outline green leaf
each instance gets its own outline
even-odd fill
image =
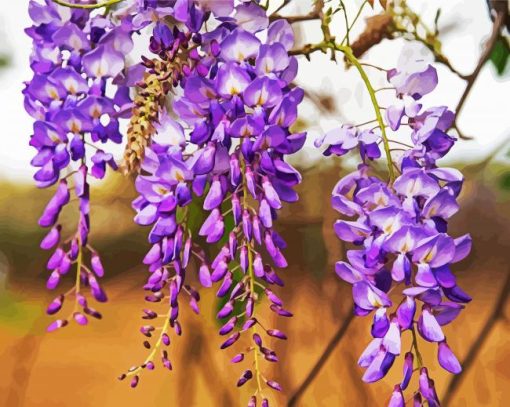
[[[510,190],[510,172],[506,172],[508,173],[503,174],[500,179],[500,185],[501,189],[506,190]]]
[[[499,76],[504,73],[510,53],[510,47],[508,43],[505,38],[500,37],[496,42],[490,55],[490,59],[494,66]]]
[[[8,55],[0,54],[0,68],[3,68],[8,66],[10,62]]]

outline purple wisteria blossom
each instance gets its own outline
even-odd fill
[[[81,325],[88,324],[86,315],[101,319],[101,314],[89,305],[86,296],[87,290],[97,302],[105,302],[107,298],[97,279],[105,274],[99,255],[88,242],[90,230],[90,178],[103,179],[107,167],[118,168],[112,156],[98,146],[109,142],[120,143],[122,138],[119,129],[119,106],[130,101],[124,88],[118,87],[113,97],[107,96],[107,88],[112,85],[112,81],[125,68],[124,55],[132,49],[131,31],[125,27],[117,26],[101,15],[94,15],[87,11],[58,6],[52,1],[40,2],[33,0],[29,2],[29,13],[34,25],[25,30],[33,41],[34,50],[29,61],[35,76],[26,85],[24,92],[26,110],[35,120],[30,143],[37,151],[31,163],[37,170],[34,176],[37,187],[44,188],[56,185],[56,192],[47,205],[39,221],[40,226],[51,229],[41,242],[41,248],[54,251],[47,264],[50,275],[47,281],[47,289],[54,290],[71,268],[76,267],[75,284],[73,288],[55,298],[48,307],[48,314],[56,314],[63,307],[65,298],[73,294],[75,304],[68,317],[54,321],[48,328],[48,332],[64,326],[72,320]],[[59,223],[59,216],[64,207],[69,206],[73,195],[76,201],[77,222],[73,233],[61,239],[65,226]]]
[[[188,78],[184,87],[184,96],[175,103],[174,108],[192,129],[190,141],[200,147],[194,155],[193,171],[197,177],[194,192],[204,196],[203,208],[210,212],[198,233],[210,243],[219,242],[224,246],[208,265],[211,281],[221,283],[216,295],[224,300],[217,316],[224,322],[219,334],[226,337],[220,348],[228,348],[250,333],[252,344],[247,353],[237,354],[232,361],[239,364],[249,356],[256,360],[263,359],[273,363],[279,359],[269,345],[269,337],[286,340],[286,335],[279,330],[263,328],[256,316],[255,305],[262,296],[267,297],[271,311],[288,318],[291,314],[268,285],[283,285],[275,268],[287,267],[287,262],[282,252],[286,244],[273,228],[277,212],[284,202],[294,202],[298,198],[292,187],[301,182],[301,175],[283,158],[300,150],[305,140],[305,133],[294,134],[288,129],[297,119],[297,106],[303,98],[303,92],[298,88],[291,89],[289,85],[296,73],[295,60],[287,55],[291,46],[292,30],[284,21],[276,21],[268,26],[267,19],[259,15],[261,8],[251,5],[237,7],[236,19],[245,19],[249,9],[256,13],[250,23],[235,25],[221,25],[214,31],[203,35],[203,44],[213,52],[214,62],[208,75],[203,76],[198,73]],[[263,378],[256,361],[254,370],[246,370],[237,383],[240,387],[256,376],[257,389],[251,403],[256,403],[256,395],[261,392],[261,377],[269,388],[282,390],[277,382]],[[233,220],[233,230],[226,229],[227,216]],[[286,46],[274,40],[280,37],[287,38]],[[264,340],[259,332],[265,332],[268,338]],[[264,258],[270,259],[274,266],[267,264]],[[243,310],[240,316],[236,311],[239,307]],[[262,400],[263,405],[268,405],[267,400]],[[219,52],[215,55],[215,43]]]
[[[445,107],[435,107],[424,110],[417,101],[437,86],[437,72],[431,65],[418,61],[388,72],[389,83],[395,88],[396,100],[386,111],[386,118],[391,130],[409,133],[412,146],[401,155],[397,164],[399,174],[394,181],[389,183],[372,174],[371,162],[382,156],[378,145],[384,141],[377,128],[369,131],[352,126],[344,126],[325,135],[316,145],[327,144],[324,154],[344,155],[351,150],[358,149],[363,161],[356,171],[341,179],[333,190],[332,206],[346,218],[337,221],[334,226],[337,237],[353,245],[347,252],[347,260],[336,263],[336,272],[339,277],[351,284],[356,315],[363,316],[373,314],[371,333],[373,338],[359,359],[359,365],[366,369],[362,379],[366,382],[374,382],[384,377],[403,350],[401,346],[401,337],[407,330],[413,339],[411,351],[405,354],[403,381],[395,386],[389,406],[405,406],[403,392],[407,387],[416,367],[420,370],[419,387],[415,393],[416,397],[425,399],[430,406],[439,406],[439,400],[419,351],[419,338],[437,344],[439,365],[453,373],[460,373],[461,367],[457,358],[449,347],[442,327],[452,322],[471,298],[457,285],[451,265],[464,259],[470,251],[471,238],[467,235],[455,238],[448,235],[447,222],[459,209],[457,201],[463,182],[462,174],[456,169],[438,167],[437,161],[448,153],[456,139],[446,132],[453,125],[454,114]],[[397,289],[402,297],[395,297]],[[407,126],[401,126],[405,117]]]
[[[161,112],[155,134],[147,151],[135,186],[140,195],[132,204],[137,213],[135,220],[139,225],[153,225],[148,239],[152,246],[144,260],[151,273],[145,286],[148,301],[153,303],[168,302],[164,324],[158,332],[159,339],[168,337],[171,326],[180,335],[179,298],[186,294],[193,310],[198,312],[198,291],[187,283],[186,270],[191,262],[196,266],[200,283],[207,288],[218,282],[217,296],[221,305],[216,317],[221,323],[222,349],[230,348],[238,341],[252,342],[246,349],[232,358],[233,363],[250,362],[237,383],[238,387],[253,382],[258,383],[249,405],[256,405],[258,396],[265,407],[270,404],[262,395],[262,384],[279,391],[281,387],[276,381],[265,378],[259,369],[259,361],[277,362],[279,358],[270,347],[272,338],[283,340],[287,338],[283,332],[262,325],[256,314],[256,306],[265,297],[271,311],[284,317],[292,316],[270,286],[283,284],[276,270],[288,266],[283,251],[286,244],[272,226],[284,202],[295,202],[298,197],[293,187],[301,182],[301,175],[284,158],[302,149],[306,133],[291,133],[290,128],[297,118],[297,107],[303,98],[303,91],[290,85],[297,72],[296,60],[287,53],[293,45],[293,31],[287,22],[278,19],[270,24],[263,9],[252,2],[214,2],[200,1],[187,3],[187,15],[175,16],[178,2],[171,2],[169,9],[146,2],[142,11],[160,15],[169,13],[182,23],[171,28],[161,22],[154,25],[149,49],[163,61],[175,62],[174,55],[182,55],[186,49],[187,60],[172,84],[177,97],[172,101],[172,109],[180,120],[170,119],[167,112]],[[190,213],[198,201],[207,215],[195,231],[189,228]],[[153,361],[153,355],[142,364],[126,372],[120,379],[130,377],[132,387],[138,385],[140,372]],[[158,339],[156,346],[166,368],[172,369],[166,350],[159,349],[171,342]],[[145,325],[140,329],[147,338],[153,336],[157,326]],[[144,319],[155,319],[161,312],[146,309]],[[208,31],[201,30],[205,20],[215,28]],[[148,74],[152,72],[153,63],[144,58]]]
[[[47,263],[47,288],[54,291],[71,270],[75,270],[74,286],[52,300],[46,312],[56,315],[72,297],[74,304],[68,316],[53,321],[47,329],[52,332],[72,322],[86,326],[89,317],[102,318],[89,303],[90,297],[101,303],[108,299],[98,280],[106,273],[100,256],[89,242],[91,179],[101,180],[118,166],[108,144],[126,142],[123,171],[136,173],[135,223],[148,228],[149,249],[142,261],[149,273],[143,288],[147,304],[140,329],[144,347],[151,351],[145,360],[118,377],[137,387],[143,372],[160,366],[173,370],[168,349],[175,335],[180,336],[183,301],[199,314],[199,286],[215,289],[217,299],[218,349],[234,350],[230,362],[243,365],[235,384],[250,388],[249,406],[270,406],[264,392],[270,389],[282,391],[281,385],[263,373],[263,362],[278,363],[273,340],[287,340],[286,333],[262,320],[257,308],[264,304],[277,316],[292,317],[276,291],[283,285],[279,270],[287,267],[286,243],[275,228],[280,208],[299,199],[295,188],[302,176],[287,160],[305,144],[306,133],[292,130],[305,92],[293,83],[298,69],[293,31],[287,20],[266,13],[267,3],[251,0],[124,0],[114,4],[75,2],[77,8],[61,6],[50,0],[29,0],[29,13],[34,25],[25,30],[35,45],[29,62],[34,74],[24,89],[25,109],[35,119],[30,144],[36,149],[34,181],[38,187],[56,189],[38,222],[48,230],[39,247],[52,251]],[[419,349],[423,341],[436,344],[438,365],[457,375],[462,367],[448,343],[443,327],[452,322],[471,299],[458,285],[452,266],[465,258],[471,250],[471,236],[450,237],[447,221],[458,212],[463,176],[457,169],[440,167],[437,162],[449,152],[457,139],[448,133],[454,122],[454,113],[444,106],[423,108],[423,96],[434,91],[438,78],[435,68],[422,60],[408,62],[386,73],[395,97],[374,128],[345,124],[325,134],[316,144],[326,156],[359,153],[360,163],[356,170],[339,181],[333,190],[332,207],[344,216],[333,224],[336,235],[348,245],[346,259],[335,264],[336,275],[351,284],[355,315],[371,317],[371,340],[359,358],[365,383],[383,379],[402,353],[403,357],[402,379],[394,386],[388,405],[405,406],[405,394],[414,375],[414,405],[440,406],[439,399]],[[127,67],[126,58],[134,47],[132,36],[144,30],[151,34],[140,62]],[[383,156],[389,161],[390,181],[378,176],[377,165]],[[64,209],[77,212],[75,225],[62,225],[60,215]],[[120,119],[130,118],[126,141],[121,134]],[[386,133],[409,136],[405,143],[389,139]],[[402,349],[403,334],[413,339],[411,349]],[[322,49],[335,45],[333,37]]]

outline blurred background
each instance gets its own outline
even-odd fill
[[[173,342],[171,356],[175,370],[171,374],[160,369],[145,373],[135,392],[115,377],[146,356],[139,329],[146,269],[139,264],[148,248],[145,229],[133,225],[130,204],[135,195],[131,180],[115,174],[92,190],[92,242],[102,254],[107,273],[105,284],[111,302],[100,307],[104,317],[84,328],[74,324],[56,333],[46,334],[45,306],[54,296],[45,289],[47,254],[38,248],[44,233],[36,222],[52,191],[38,190],[31,183],[32,170],[28,164],[34,152],[28,145],[32,119],[23,111],[22,82],[31,77],[28,61],[31,44],[22,29],[30,24],[26,0],[0,4],[0,116],[2,144],[0,150],[0,367],[0,406],[132,406],[151,405],[200,406],[236,406],[247,399],[250,389],[235,389],[240,370],[229,365],[230,353],[217,350],[221,342],[213,316],[217,307],[213,291],[202,290],[201,315],[184,313],[184,335]],[[279,379],[285,391],[274,398],[278,405],[285,405],[303,382],[332,339],[337,339],[325,364],[293,405],[303,406],[383,406],[401,372],[399,361],[385,379],[373,385],[362,384],[357,359],[369,340],[370,318],[348,319],[352,300],[349,286],[334,275],[333,264],[344,256],[344,249],[331,231],[336,215],[330,208],[329,195],[338,178],[352,168],[351,160],[324,160],[313,147],[313,139],[342,122],[362,122],[373,114],[357,73],[319,53],[309,62],[303,59],[297,82],[307,90],[299,126],[309,130],[308,147],[292,162],[305,173],[298,203],[284,209],[277,228],[288,242],[289,268],[282,273],[287,286],[279,292],[295,317],[272,322],[289,335],[289,340],[276,346],[281,362],[267,368],[268,375]],[[459,141],[444,164],[462,169],[467,180],[461,198],[461,210],[450,223],[453,236],[471,232],[474,244],[472,254],[455,268],[459,283],[474,299],[455,322],[445,329],[449,343],[464,364],[464,372],[455,379],[438,368],[435,345],[421,347],[440,395],[448,406],[508,406],[510,402],[509,292],[510,228],[510,169],[508,140],[510,133],[508,39],[500,38],[478,74],[456,123],[460,133],[471,139]],[[438,23],[442,51],[456,71],[468,76],[476,69],[493,27],[486,1],[481,0],[407,2],[432,27],[439,6],[442,10]],[[415,53],[431,60],[435,58],[422,42],[386,38],[363,55],[363,59],[386,68],[393,67],[402,53]],[[435,94],[425,97],[425,105],[441,104],[456,108],[467,83],[443,64],[437,62],[440,84]],[[303,43],[321,40],[317,21],[296,25],[298,40]],[[366,8],[350,38],[358,38],[368,30],[364,18],[382,11]],[[310,0],[300,1],[281,12],[290,15],[308,12]],[[351,22],[362,1],[352,1]],[[333,26],[343,33],[342,19],[335,19]],[[382,84],[384,79],[371,72],[373,83]],[[270,322],[271,314],[262,317]]]

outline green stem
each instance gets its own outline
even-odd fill
[[[250,278],[250,292],[254,294],[255,284],[255,279],[253,267],[253,254],[251,250],[248,250],[248,274]],[[257,387],[259,394],[262,390],[262,387],[260,377],[259,356],[258,349],[254,347],[253,353],[254,351],[254,358],[256,377],[257,383]],[[256,334],[257,332],[257,323],[252,328],[253,333]]]
[[[308,59],[311,53],[319,51],[326,53],[328,49],[342,52],[350,63],[356,67],[369,93],[370,97],[375,113],[378,124],[381,130],[381,132],[387,164],[390,181],[391,184],[395,179],[395,175],[388,138],[386,132],[386,126],[384,123],[381,112],[381,108],[378,103],[376,96],[376,92],[373,87],[360,61],[353,54],[351,47],[333,43],[324,39],[324,41],[318,44],[311,44],[307,45],[302,49],[291,52],[292,55],[305,55]]]
[[[381,110],[376,97],[375,91],[367,75],[358,59],[354,55],[351,48],[347,46],[337,45],[336,44],[335,49],[343,53],[348,61],[354,65],[358,71],[369,93],[370,97],[381,132],[387,163],[388,171],[391,184],[395,179],[395,173],[393,167],[393,163],[391,155],[389,143],[385,128],[385,125],[382,117]]]
[[[418,344],[417,337],[414,327],[414,325],[412,329],[411,329],[413,341],[412,343],[412,347],[414,348],[416,356],[417,356],[418,368],[421,368],[423,365],[423,360],[420,352],[418,348]]]
[[[349,23],[346,8],[344,2],[341,0],[340,2],[342,9],[343,12],[346,29],[346,33],[344,37],[341,42],[342,46],[346,41],[347,46],[350,46],[350,41],[349,37],[350,29],[351,25]],[[361,10],[362,6],[360,9]]]
[[[255,293],[255,278],[253,266],[253,261],[252,242],[248,242],[248,271],[250,290],[251,294]],[[257,390],[260,394],[262,391],[262,387],[260,378],[259,355],[258,350],[256,347],[253,349],[256,379],[257,383]],[[247,209],[249,205],[247,201],[248,197],[248,192],[247,183],[245,177],[245,173],[246,165],[243,159],[241,157],[241,169],[243,176],[243,209]],[[251,329],[254,334],[258,333],[257,332],[257,323]],[[255,302],[253,306],[255,307]]]
[[[78,312],[78,294],[80,294],[81,284],[81,272],[83,260],[82,253],[83,252],[82,247],[82,243],[80,234],[79,231],[77,235],[78,245],[78,249],[76,274],[75,287],[75,297],[74,312]]]
[[[171,308],[167,314],[165,318],[165,322],[161,328],[161,331],[157,341],[149,355],[146,358],[143,364],[130,371],[126,372],[126,378],[137,374],[144,369],[142,366],[146,366],[149,362],[153,362],[157,352],[160,349],[164,334],[166,334],[168,330],[170,324],[170,320]]]
[[[123,0],[108,0],[101,3],[93,4],[79,4],[71,3],[61,0],[51,0],[55,3],[62,6],[71,8],[84,9],[96,9],[104,7],[108,7],[113,5],[125,1]]]
[[[368,2],[368,0],[365,0],[361,5],[355,17],[351,24],[346,26],[346,33],[344,37],[341,42],[341,45],[343,45],[345,41],[350,47],[349,41],[349,37],[350,31],[359,18],[364,7]],[[346,25],[347,23],[347,15],[345,14]],[[344,8],[343,2],[341,2],[341,3]]]

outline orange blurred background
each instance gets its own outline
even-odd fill
[[[45,290],[45,253],[37,247],[44,232],[37,228],[37,219],[50,192],[3,182],[0,195],[0,364],[0,405],[12,407],[105,406],[244,406],[255,384],[249,383],[239,390],[234,386],[244,367],[229,362],[236,350],[219,351],[221,340],[217,333],[215,289],[201,289],[201,313],[198,317],[184,305],[183,336],[171,339],[170,356],[175,369],[171,373],[158,366],[153,372],[144,372],[135,391],[115,378],[130,366],[141,362],[147,353],[142,344],[144,338],[139,332],[141,311],[144,306],[142,286],[147,272],[140,264],[147,247],[146,230],[133,224],[130,202],[134,195],[131,181],[113,174],[106,184],[92,190],[92,243],[102,253],[107,272],[104,283],[111,301],[98,307],[104,316],[102,321],[92,321],[87,328],[74,324],[49,335],[44,330],[51,319],[45,315],[45,307],[53,296]],[[471,232],[474,246],[471,256],[455,268],[459,284],[475,298],[457,320],[445,329],[449,344],[461,361],[471,357],[472,362],[460,377],[457,388],[447,396],[448,406],[507,406],[510,402],[509,304],[496,308],[509,275],[510,243],[510,191],[503,185],[510,169],[497,164],[481,163],[458,167],[465,172],[467,180],[461,199],[461,211],[451,221],[453,236]],[[276,319],[267,313],[265,303],[257,307],[264,322],[287,332],[288,341],[273,341],[281,362],[264,366],[264,373],[280,382],[285,390],[280,394],[269,390],[267,396],[278,405],[285,405],[304,379],[348,315],[352,301],[349,285],[339,280],[333,272],[333,263],[343,257],[343,247],[331,231],[336,215],[329,206],[330,191],[342,172],[338,166],[305,171],[300,202],[285,208],[277,227],[288,242],[289,268],[280,273],[287,285],[278,292],[295,317]],[[370,339],[370,316],[354,320],[315,379],[294,406],[384,406],[400,377],[402,360],[398,360],[386,378],[370,386],[361,382],[362,370],[355,362]],[[445,398],[452,376],[439,369],[434,344],[422,343],[421,349],[441,398]],[[405,334],[403,349],[411,345]],[[491,330],[481,337],[488,323]],[[196,280],[194,269],[188,273]]]

